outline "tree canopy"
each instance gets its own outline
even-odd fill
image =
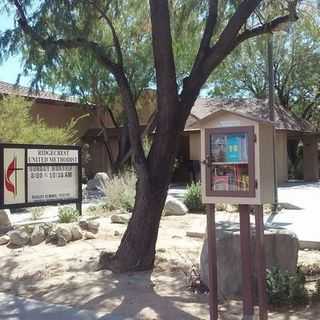
[[[210,76],[232,51],[248,39],[276,31],[282,25],[297,18],[296,9],[297,0],[278,1],[274,0],[145,0],[64,0],[60,1],[46,0],[37,1],[27,0],[0,0],[3,10],[15,10],[15,27],[3,33],[0,37],[0,51],[2,57],[20,50],[25,52],[25,70],[35,74],[35,85],[42,84],[50,70],[62,68],[65,55],[79,54],[79,59],[88,55],[103,73],[99,75],[107,81],[110,88],[114,88],[119,94],[127,122],[134,164],[138,179],[135,203],[132,216],[117,252],[113,254],[105,253],[100,257],[100,265],[114,271],[145,270],[153,267],[155,256],[155,248],[161,216],[169,185],[181,135],[193,105]],[[145,154],[136,104],[137,92],[136,88],[138,83],[141,88],[152,86],[156,89],[157,94],[155,127],[150,151]],[[143,84],[145,77],[150,80]]]
[[[299,20],[285,29],[273,35],[274,58],[275,92],[277,102],[287,109],[292,111],[301,118],[309,120],[317,126],[319,121],[319,113],[318,106],[320,102],[320,84],[319,80],[320,66],[318,62],[320,58],[320,40],[319,25],[320,13],[314,4],[314,6],[304,4],[299,11]],[[212,77],[212,87],[209,94],[213,96],[234,97],[245,96],[266,99],[268,94],[266,90],[268,85],[266,72],[267,58],[267,35],[258,38],[251,39],[244,43],[231,54],[217,70],[217,71]]]

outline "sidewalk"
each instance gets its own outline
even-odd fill
[[[283,185],[278,188],[278,196],[280,204],[285,204],[287,209],[282,209],[280,213],[274,216],[272,215],[268,217],[265,222],[268,227],[283,228],[291,231],[295,233],[299,239],[301,248],[320,249],[320,234],[319,230],[320,222],[320,182],[309,183],[301,182],[291,182]],[[184,186],[170,187],[169,194],[179,199],[183,199],[186,189]],[[217,217],[217,222],[224,222],[218,217]]]
[[[108,315],[101,317],[97,317],[94,312],[86,310],[80,310],[61,305],[50,304],[30,299],[18,297],[10,294],[0,293],[0,319],[3,320],[133,320],[129,318],[118,316]]]
[[[301,248],[305,247],[319,249],[320,247],[320,234],[319,230],[320,220],[320,182],[316,182],[312,183],[288,183],[278,188],[279,203],[283,203],[290,204],[291,209],[284,209],[270,220],[267,223],[277,227],[285,228],[296,233],[300,241]]]

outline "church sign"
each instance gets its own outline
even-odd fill
[[[81,164],[80,147],[74,146],[31,145],[11,144],[0,144],[0,208],[13,208],[72,203],[76,203],[81,207],[82,196],[81,183]]]

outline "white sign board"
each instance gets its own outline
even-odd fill
[[[28,166],[28,202],[41,202],[46,201],[61,200],[74,199],[78,198],[78,168],[75,166],[65,166]]]
[[[59,203],[69,203],[74,202],[81,203],[81,182],[79,178],[81,177],[81,168],[79,155],[80,147],[69,147],[30,145],[18,145],[0,144],[0,166],[1,167],[0,175],[2,182],[0,190],[0,208],[31,206],[39,205]]]

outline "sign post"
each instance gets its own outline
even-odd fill
[[[218,320],[218,304],[217,261],[215,228],[215,212],[214,207],[216,203],[222,203],[239,205],[240,223],[240,241],[242,276],[243,320],[252,320],[254,316],[255,289],[254,280],[254,271],[256,271],[259,312],[259,320],[268,320],[266,289],[266,268],[264,246],[263,203],[274,203],[274,190],[275,184],[273,171],[273,123],[267,120],[254,118],[233,111],[220,110],[199,121],[197,125],[201,130],[201,160],[202,202],[207,206],[207,225],[210,301],[210,320]],[[254,206],[255,212],[256,233],[255,237],[256,261],[252,259],[252,249],[250,215],[251,206]]]
[[[23,144],[0,144],[0,209],[5,209],[62,204],[76,203],[80,214],[82,205],[81,162],[80,147],[76,146],[29,145]]]

